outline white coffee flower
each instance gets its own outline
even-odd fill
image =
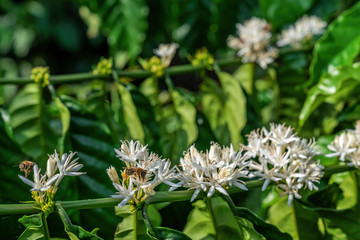
[[[288,204],[290,205],[294,197],[301,198],[298,192],[299,189],[306,188],[317,190],[315,183],[318,183],[323,175],[323,168],[318,162],[311,159],[318,154],[314,149],[315,141],[308,141],[300,138],[295,134],[291,128],[284,125],[271,123],[269,131],[265,128],[252,131],[248,136],[248,145],[242,147],[247,151],[245,154],[253,159],[250,165],[250,169],[254,170],[253,174],[261,179],[265,180],[262,187],[263,192],[271,182],[276,182],[280,188],[284,190],[284,194],[288,195]]]
[[[34,181],[32,181],[20,175],[18,175],[21,180],[26,184],[32,187],[29,191],[45,192],[51,187],[54,182],[58,179],[59,175],[59,174],[54,175],[49,179],[47,181],[46,177],[48,176],[44,175],[41,175],[40,173],[41,171],[36,164],[35,164],[33,168],[34,173],[33,178]]]
[[[132,163],[135,162],[140,159],[144,158],[145,151],[146,153],[147,151],[147,145],[143,147],[139,141],[134,142],[132,139],[129,143],[129,141],[121,141],[121,148],[119,149],[114,149],[117,154],[116,156],[126,163],[127,166]]]
[[[138,189],[133,189],[133,183],[131,177],[128,184],[127,183],[126,185],[124,180],[121,185],[117,183],[113,182],[114,187],[118,190],[117,194],[113,195],[110,197],[123,199],[118,205],[118,207],[122,207],[126,205],[129,201],[131,198],[133,201],[137,201],[134,195],[137,190]]]
[[[175,55],[176,51],[179,46],[177,43],[172,43],[168,44],[160,44],[158,48],[154,50],[154,53],[161,58],[161,61],[164,66],[169,66],[171,62]]]
[[[290,45],[295,48],[299,48],[307,41],[312,40],[315,35],[322,34],[327,25],[328,24],[316,16],[305,16],[304,16],[296,22],[294,26],[291,26],[287,29],[283,30],[278,38],[277,46],[281,47],[286,45]]]
[[[126,164],[126,168],[121,173],[121,180],[119,177],[115,169],[111,167],[106,171],[114,185],[119,191],[119,195],[123,194],[124,199],[122,204],[126,204],[131,199],[133,200],[133,204],[136,205],[144,200],[148,197],[155,194],[155,188],[162,183],[164,183],[172,187],[178,187],[178,184],[171,182],[176,179],[176,167],[170,168],[171,163],[168,159],[163,159],[154,153],[149,153],[147,146],[142,146],[140,141],[121,141],[122,144],[120,149],[115,149],[117,156],[121,160]],[[129,194],[135,191],[136,189],[136,196],[129,196]]]
[[[264,20],[254,17],[242,24],[236,24],[237,32],[237,36],[229,36],[227,42],[228,46],[238,51],[238,56],[241,57],[244,62],[257,62],[262,68],[266,68],[268,64],[272,63],[278,55],[278,49],[270,46],[271,36],[271,25]]]
[[[346,165],[352,166],[359,167],[360,163],[360,159],[359,155],[360,151],[360,121],[357,121],[355,129],[350,129],[346,130],[339,135],[335,137],[335,139],[328,145],[328,149],[334,152],[326,155],[328,157],[339,157],[339,160],[348,164]]]
[[[221,148],[217,143],[212,143],[209,151],[203,152],[197,150],[193,144],[180,160],[180,165],[183,170],[179,170],[179,179],[181,184],[188,189],[196,189],[191,199],[192,202],[197,197],[201,190],[207,193],[207,197],[211,197],[216,190],[225,195],[229,195],[228,194],[225,188],[229,186],[234,186],[244,190],[248,190],[245,186],[245,182],[239,179],[248,177],[247,162],[247,157],[242,155],[241,153],[234,150],[232,146]]]

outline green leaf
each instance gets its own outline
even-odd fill
[[[14,138],[19,145],[21,146],[25,153],[35,159],[45,155],[53,151],[57,143],[55,136],[49,125],[49,120],[45,104],[42,98],[42,88],[37,84],[28,84],[17,95],[12,102],[9,108],[11,126],[13,130]]]
[[[196,123],[196,109],[194,105],[192,103],[179,93],[179,91],[173,89],[169,89],[171,95],[173,100],[174,106],[176,112],[179,116],[181,120],[181,128],[185,131],[186,135],[186,142],[187,146],[191,145],[197,139],[198,133],[198,129]]]
[[[339,184],[339,188],[342,190],[343,198],[339,200],[336,207],[332,206],[326,206],[324,207],[331,208],[335,208],[338,210],[348,209],[353,207],[357,204],[358,200],[358,196],[357,194],[358,190],[358,186],[356,182],[356,178],[354,177],[354,173],[350,172],[343,172],[345,173],[340,173],[332,175],[330,179],[329,184],[334,182],[335,183]],[[335,194],[330,194],[333,198]],[[320,206],[323,207],[325,206]]]
[[[326,101],[334,103],[338,102],[342,100],[347,97],[349,97],[350,93],[357,94],[352,92],[355,88],[360,82],[360,77],[359,73],[360,69],[360,64],[356,63],[351,66],[342,66],[334,69],[329,73],[325,73],[321,78],[318,84],[311,88],[308,93],[300,114],[299,117],[299,123],[300,127],[304,125],[305,122],[309,117],[312,112],[320,106],[320,104]]]
[[[194,208],[189,215],[187,223],[184,229],[184,233],[192,239],[259,239],[263,240],[266,239],[255,230],[251,222],[239,217],[235,217],[231,211],[227,203],[221,198],[212,198],[207,200],[211,207],[207,207],[203,201],[199,200],[193,204]]]
[[[148,8],[145,0],[135,0],[131,1],[123,0],[108,0],[104,1],[98,0],[91,0],[80,3],[87,4],[91,11],[97,14],[100,18],[100,27],[107,39],[110,49],[111,55],[115,56],[115,65],[117,59],[116,55],[135,60],[135,58],[141,51],[143,42],[146,36],[145,33],[148,26],[147,22]]]
[[[355,240],[360,240],[360,231],[359,227],[360,221],[360,216],[358,212],[350,209],[346,210],[339,210],[323,208],[314,208],[313,210],[317,212],[321,217],[326,219],[325,224],[326,222],[326,228],[327,232],[334,236],[332,239],[340,239],[336,237],[341,234],[342,239]],[[337,235],[333,235],[334,232]]]
[[[193,204],[194,208],[190,213],[188,217],[188,220],[184,228],[183,232],[192,239],[216,239],[215,236],[215,228],[213,223],[211,219],[211,216],[204,201],[200,200],[199,200],[194,203]]]
[[[66,136],[68,131],[70,127],[70,118],[71,118],[69,109],[66,107],[60,99],[61,98],[57,97],[56,96],[55,101],[60,113],[60,115],[62,126],[61,144],[60,145],[61,149],[60,152],[62,153],[64,152],[64,148]]]
[[[360,18],[358,17],[360,14],[360,3],[358,3],[350,9],[344,12],[335,19],[329,26],[327,31],[315,45],[313,53],[313,59],[310,66],[310,79],[308,84],[311,85],[319,81],[320,77],[325,73],[329,71],[329,67],[346,66],[350,66],[353,62],[355,58],[359,54],[360,48],[360,32],[355,30],[360,24]]]
[[[231,139],[232,144],[236,147],[243,140],[241,136],[241,132],[245,125],[247,120],[246,109],[246,98],[244,94],[242,89],[235,78],[228,73],[217,71],[217,74],[220,80],[224,94],[225,98],[225,114],[228,127],[230,133]]]
[[[154,239],[165,240],[192,240],[188,236],[181,232],[177,230],[169,228],[163,227],[158,227],[156,228],[158,236],[158,237],[151,235],[148,231],[149,236]]]
[[[238,212],[237,216],[248,220],[254,224],[254,229],[268,240],[290,240],[292,239],[290,235],[288,233],[284,233],[280,231],[277,227],[262,220],[261,218],[251,211],[249,209],[241,207],[236,208]]]
[[[26,215],[20,218],[18,221],[23,224],[26,228],[24,232],[20,235],[19,240],[32,240],[43,239],[45,238],[44,231],[41,220],[41,213],[37,214],[35,214],[28,216]]]
[[[56,210],[64,224],[65,232],[67,233],[71,240],[86,239],[98,240],[102,240],[102,238],[96,235],[96,232],[100,229],[96,228],[90,232],[85,230],[80,226],[79,226],[72,224],[70,219],[67,214],[65,210],[61,205],[62,204],[56,204]]]
[[[202,84],[200,85],[201,95],[202,110],[204,114],[209,122],[212,131],[216,137],[218,142],[222,144],[229,144],[231,139],[230,140],[230,135],[228,130],[226,117],[225,112],[225,97],[223,92],[221,88],[218,83],[214,80],[210,78],[205,77]]]
[[[244,89],[248,95],[252,95],[254,78],[254,67],[255,67],[254,63],[247,63],[242,65],[237,69],[236,69],[232,76],[237,80],[238,80],[241,85]]]
[[[294,240],[317,240],[322,238],[321,234],[318,229],[318,215],[312,211],[306,210],[295,200],[289,208],[287,205],[287,197],[282,197],[279,201],[270,208],[268,214],[268,218],[269,222],[277,227],[280,231],[284,232],[289,233]]]
[[[147,234],[147,230],[140,211],[134,213],[130,211],[130,207],[131,206],[127,205],[121,208],[115,206],[115,212],[117,216],[121,218],[121,220],[118,225],[116,229],[115,235],[115,239],[122,239],[126,240],[139,239],[151,239]],[[150,220],[155,228],[161,224],[161,217],[159,213],[154,206],[150,205],[148,208],[148,213]],[[136,222],[135,219],[135,214],[136,216]]]
[[[125,86],[121,85],[122,84],[117,84],[118,89],[120,93],[122,102],[124,116],[125,122],[127,126],[131,136],[133,140],[140,140],[143,144],[145,135],[144,132],[139,116],[138,116],[136,107],[133,101],[130,93]]]
[[[274,29],[276,29],[281,26],[285,24],[293,22],[299,17],[306,13],[310,9],[314,2],[314,0],[260,0],[260,6],[266,19],[270,21]],[[286,11],[283,10],[286,9]]]

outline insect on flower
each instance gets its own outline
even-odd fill
[[[132,167],[131,168],[127,168],[125,169],[125,173],[130,176],[133,175],[137,178],[143,180],[144,180],[147,173],[147,171],[145,169]]]
[[[22,161],[19,165],[20,172],[21,171],[25,173],[25,178],[27,178],[29,174],[33,171],[33,166],[34,168],[35,163],[31,161],[25,160],[26,161]]]

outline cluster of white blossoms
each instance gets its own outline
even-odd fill
[[[117,191],[117,195],[112,195],[113,198],[118,198],[123,199],[118,206],[121,207],[127,204],[131,199],[134,206],[142,202],[148,197],[155,194],[154,188],[163,183],[170,185],[172,187],[177,188],[178,184],[170,182],[176,178],[175,168],[170,168],[171,163],[168,159],[163,159],[154,153],[149,153],[147,146],[142,146],[140,142],[131,140],[132,141],[121,141],[121,145],[120,149],[114,149],[118,158],[124,162],[126,166],[124,170],[121,171],[121,177],[120,179],[115,168],[111,166],[107,171],[107,173]]]
[[[327,157],[331,157],[338,156],[340,161],[345,162],[350,166],[354,166],[359,169],[360,165],[360,121],[357,121],[355,129],[350,129],[346,130],[339,135],[335,137],[335,138],[327,148],[335,153],[326,154]]]
[[[227,42],[228,46],[238,51],[238,56],[241,57],[244,62],[256,62],[264,69],[278,57],[278,49],[270,45],[272,35],[271,32],[271,25],[264,20],[254,17],[242,24],[236,24],[237,32],[237,36],[229,36]]]
[[[290,26],[290,27],[282,31],[280,36],[278,37],[277,46],[281,47],[286,45],[290,45],[294,48],[299,48],[305,43],[312,40],[315,35],[318,35],[323,33],[327,23],[323,21],[317,16],[307,16],[305,15],[296,22],[294,26]]]
[[[323,174],[323,167],[319,162],[312,159],[318,153],[313,149],[315,142],[300,138],[295,134],[291,128],[284,125],[271,123],[269,131],[265,128],[252,131],[248,136],[248,144],[243,148],[248,151],[244,154],[253,159],[249,169],[255,170],[251,173],[265,180],[262,188],[263,192],[271,182],[276,182],[279,188],[285,191],[282,195],[288,195],[288,205],[290,205],[294,197],[300,199],[301,195],[297,192],[303,188],[313,189],[317,190],[315,183],[318,183]]]
[[[201,190],[207,193],[207,197],[211,197],[216,190],[225,195],[229,195],[226,190],[229,186],[234,186],[244,190],[248,190],[245,186],[245,182],[240,179],[243,178],[247,178],[249,173],[247,166],[249,164],[247,156],[243,156],[241,151],[238,152],[234,150],[233,146],[221,148],[218,144],[212,143],[209,151],[203,152],[196,149],[194,145],[189,148],[184,154],[183,158],[180,159],[180,165],[183,170],[178,170],[179,172],[178,179],[181,181],[177,184],[189,189],[195,189],[191,199],[192,202],[197,197]]]
[[[77,172],[84,166],[76,161],[80,158],[73,159],[76,153],[70,152],[70,154],[63,154],[60,161],[59,155],[55,149],[55,153],[49,156],[47,164],[46,174],[40,175],[41,169],[38,168],[37,164],[34,164],[33,169],[34,172],[33,177],[33,182],[25,177],[18,175],[21,180],[26,184],[31,186],[32,195],[35,200],[41,207],[43,211],[47,211],[50,204],[51,208],[53,198],[55,194],[62,179],[66,176],[78,176],[87,173],[83,172]]]
[[[168,44],[159,44],[158,48],[154,50],[155,55],[156,55],[161,58],[161,62],[164,66],[168,67],[170,64],[175,55],[176,51],[179,47],[180,46],[176,43],[172,43]]]

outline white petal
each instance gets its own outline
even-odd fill
[[[222,187],[221,186],[217,186],[216,189],[221,193],[225,195],[229,195],[226,190]]]
[[[130,198],[131,197],[125,197],[127,198],[123,198],[125,199],[119,203],[118,206],[119,207],[123,207],[124,206],[129,202]]]
[[[26,184],[32,187],[36,186],[35,185],[34,182],[33,182],[30,180],[20,175],[17,176]]]
[[[208,192],[207,197],[209,198],[214,194],[215,190],[215,186],[211,186]]]
[[[202,189],[198,188],[194,191],[194,193],[191,198],[190,202],[193,202],[196,198],[201,190]]]

